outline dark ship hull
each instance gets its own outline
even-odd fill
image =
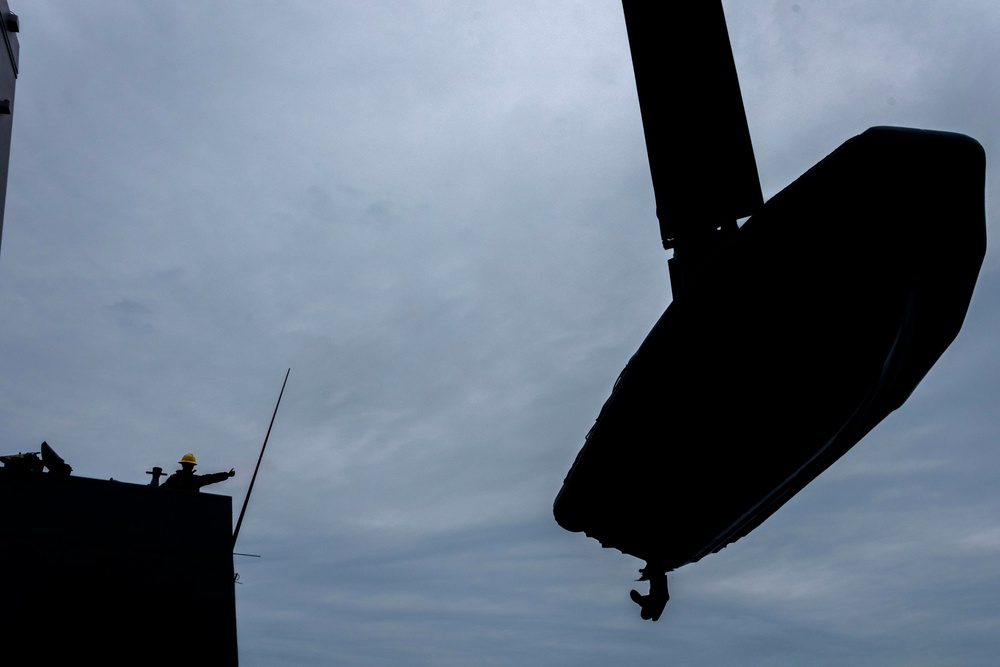
[[[214,665],[234,667],[238,664],[232,543],[232,504],[229,496],[179,491],[113,481],[0,468],[0,505],[5,509],[0,525],[0,570],[4,578],[0,619],[7,655],[22,655],[24,664],[72,665],[87,662],[103,665]]]
[[[560,526],[671,570],[717,551],[751,531],[902,404],[955,337],[962,324],[985,252],[985,158],[981,145],[963,135],[896,128],[875,128],[850,140],[765,204],[689,283],[668,308],[623,371],[555,500],[554,513]]]

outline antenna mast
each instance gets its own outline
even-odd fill
[[[249,499],[264,453],[266,446],[278,409],[288,377],[290,373],[290,367],[286,372],[282,386],[262,447],[242,508],[233,535],[233,546],[234,548],[243,519],[248,505]]]

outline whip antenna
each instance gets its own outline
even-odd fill
[[[282,386],[262,447],[242,508],[233,535],[233,547],[235,547],[236,540],[246,511],[250,495],[252,491],[259,467],[261,463],[269,436],[273,425],[288,377],[290,372],[290,367],[286,372]]]

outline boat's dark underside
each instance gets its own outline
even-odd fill
[[[962,325],[985,252],[985,157],[980,144],[963,135],[897,128],[874,128],[850,140],[765,204],[688,284],[663,315],[623,371],[556,498],[554,510],[558,524],[669,570],[693,562],[747,534],[861,439],[888,414],[900,406],[955,337]]]

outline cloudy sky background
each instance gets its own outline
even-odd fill
[[[988,665],[1000,654],[1000,452],[997,447],[999,254],[991,248],[963,332],[906,405],[749,537],[671,577],[672,600],[659,623],[642,622],[626,594],[641,562],[559,528],[551,517],[551,501],[619,372],[670,300],[621,8],[617,2],[331,2],[235,3],[9,0],[21,20],[21,56],[0,267],[0,452],[35,451],[44,438],[83,476],[146,483],[144,471],[194,451],[204,472],[236,468],[238,476],[216,489],[242,502],[286,367],[292,371],[237,549],[262,558],[236,558],[240,656],[242,665],[689,664]],[[736,3],[725,1],[727,17],[765,197],[771,196],[848,138],[875,124],[963,131],[1000,156],[999,5],[992,0],[865,0]],[[987,188],[989,232],[996,230],[998,181],[991,170]]]

